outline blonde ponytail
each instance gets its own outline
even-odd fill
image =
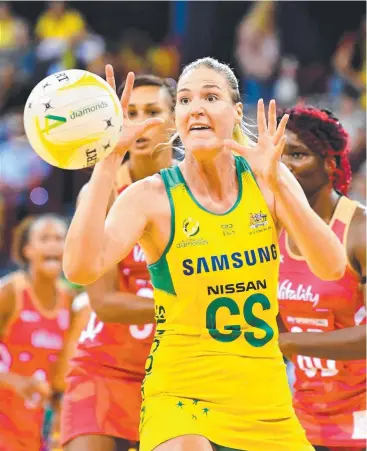
[[[249,145],[249,140],[242,130],[240,125],[238,124],[237,124],[234,129],[232,137],[232,139],[242,146],[248,147]],[[240,155],[236,152],[232,151],[233,154],[236,155]]]
[[[232,137],[232,139],[238,143],[239,144],[247,147],[249,144],[249,140],[248,138],[243,132],[240,125],[238,124],[237,124],[234,129]]]

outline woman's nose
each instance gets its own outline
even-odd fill
[[[197,103],[196,104],[192,104],[191,113],[190,111],[191,116],[195,117],[199,117],[204,115],[204,110],[201,104]]]

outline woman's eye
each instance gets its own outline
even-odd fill
[[[214,101],[218,100],[217,96],[216,96],[212,94],[211,94],[207,96],[207,100],[210,102],[216,102]]]
[[[179,102],[181,103],[179,104],[187,105],[189,102],[189,98],[184,97],[182,98],[181,98]]]
[[[137,112],[135,111],[129,111],[128,113],[128,117],[131,118],[133,118],[137,116]]]
[[[305,154],[300,152],[295,152],[292,154],[293,158],[297,159],[301,159],[304,155],[305,157]]]
[[[149,115],[153,117],[158,115],[159,113],[160,115],[160,112],[156,110],[152,110],[148,113],[151,114]]]

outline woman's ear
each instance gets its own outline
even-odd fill
[[[337,166],[336,161],[334,157],[326,157],[324,161],[324,166],[326,173],[330,176],[335,173],[336,168]]]
[[[32,256],[32,251],[30,246],[28,245],[30,244],[26,244],[23,248],[22,253],[24,257],[28,260],[30,260]]]
[[[236,125],[239,124],[241,124],[243,117],[243,104],[241,102],[237,102],[235,106],[236,110],[236,116],[235,121]]]

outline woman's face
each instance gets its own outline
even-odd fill
[[[55,219],[41,219],[34,224],[31,228],[28,242],[24,249],[24,254],[28,261],[30,266],[37,271],[41,272],[48,277],[57,277],[61,274],[62,268],[62,257],[67,229],[64,223]]]
[[[139,86],[133,90],[128,108],[128,116],[131,121],[142,122],[150,118],[155,117],[163,119],[163,123],[153,128],[147,132],[134,143],[130,149],[130,153],[142,154],[147,155],[152,155],[157,145],[167,142],[174,128],[174,116],[172,110],[171,102],[169,94],[164,87],[154,86]]]
[[[202,67],[190,71],[179,80],[177,93],[176,116],[176,127],[186,152],[192,152],[198,160],[210,158],[222,149],[224,139],[231,139],[235,125],[240,123],[242,118],[242,103],[233,104],[229,86],[225,77],[214,70]]]
[[[306,195],[309,198],[324,186],[329,184],[329,179],[326,160],[319,154],[314,152],[306,146],[294,132],[290,131],[286,131],[287,142],[282,155],[282,162],[286,165],[296,178],[300,184]]]

